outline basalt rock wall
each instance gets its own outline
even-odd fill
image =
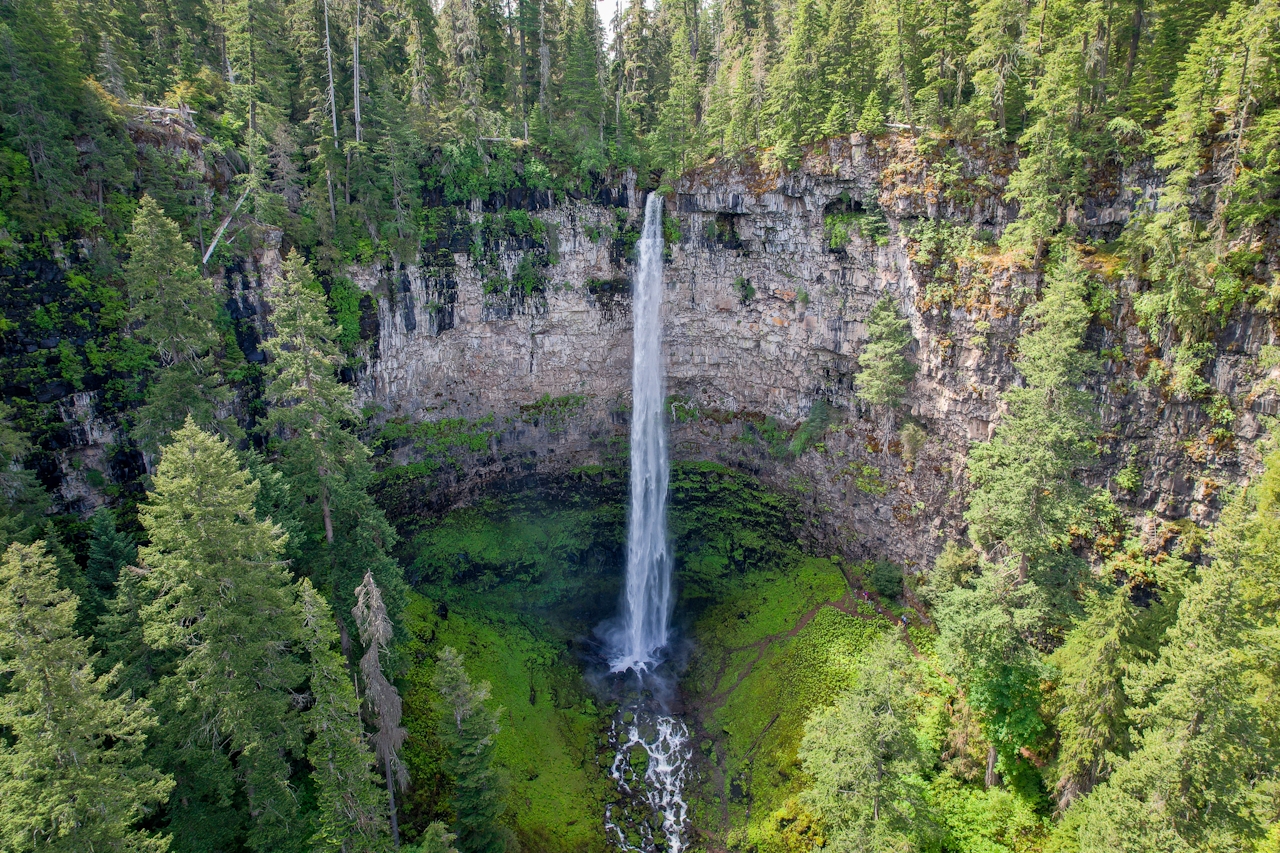
[[[675,457],[736,465],[796,494],[809,515],[812,545],[853,557],[884,555],[911,565],[926,564],[948,538],[962,534],[965,448],[990,436],[1000,417],[999,392],[1018,380],[1012,355],[1022,309],[1034,299],[1040,282],[994,246],[1016,211],[1002,196],[1009,154],[958,149],[942,160],[921,155],[910,138],[869,141],[856,137],[831,141],[792,172],[769,172],[752,165],[712,165],[684,178],[666,204],[670,260],[666,268],[665,351]],[[361,398],[388,421],[487,420],[487,449],[449,452],[450,464],[406,494],[435,511],[522,479],[623,460],[631,363],[630,262],[618,249],[617,230],[638,228],[644,200],[630,181],[613,195],[629,205],[569,202],[536,213],[548,230],[551,259],[540,291],[492,290],[493,261],[483,270],[468,253],[454,250],[443,265],[355,269],[353,279],[377,301],[377,342],[357,380]],[[1119,295],[1090,328],[1089,345],[1108,356],[1092,384],[1103,417],[1102,454],[1085,479],[1112,488],[1122,501],[1165,518],[1210,518],[1219,507],[1223,486],[1245,480],[1258,466],[1250,442],[1261,433],[1260,415],[1275,413],[1278,371],[1259,368],[1259,350],[1276,342],[1275,324],[1263,315],[1240,311],[1223,330],[1206,376],[1237,410],[1231,440],[1213,436],[1203,407],[1140,381],[1162,347],[1138,327],[1127,297],[1134,284],[1120,280],[1113,286]],[[911,321],[918,370],[896,424],[911,420],[927,432],[926,444],[912,455],[856,400],[854,377],[871,306],[889,293]],[[1158,197],[1158,178],[1138,169],[1069,217],[1085,235],[1112,238],[1138,207]],[[817,446],[797,455],[788,451],[786,432],[805,420],[819,399],[830,407],[833,420]],[[847,244],[834,247],[824,222],[832,212],[859,220]],[[529,248],[512,241],[498,248],[498,263],[512,276]],[[1122,467],[1138,473],[1139,485],[1121,493],[1110,481]],[[410,462],[421,449],[406,441],[392,447],[391,459]],[[1110,258],[1090,259],[1104,278]]]

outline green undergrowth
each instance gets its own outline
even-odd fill
[[[470,679],[491,683],[493,705],[501,708],[495,758],[507,792],[505,821],[513,829],[524,851],[595,851],[603,848],[603,803],[611,782],[596,760],[597,744],[608,719],[592,698],[556,624],[496,606],[479,597],[447,608],[428,598],[415,594],[404,614],[408,638],[401,647],[402,658],[412,662],[404,679],[404,718],[410,733],[404,755],[414,783],[406,805],[420,827],[431,819],[448,818],[450,785],[443,750],[436,736],[439,719],[431,683],[436,653],[447,644],[462,652]]]
[[[495,703],[503,706],[497,758],[508,780],[508,820],[526,850],[571,851],[601,848],[602,798],[612,792],[599,749],[608,717],[593,699],[571,649],[617,607],[625,559],[626,470],[593,466],[514,494],[497,495],[434,519],[400,518],[402,556],[418,593],[406,612],[407,635],[398,658],[407,663],[405,719],[410,731],[411,810],[417,823],[447,816],[449,784],[435,730],[430,677],[436,652],[447,643],[464,653],[470,677],[492,683]],[[858,653],[883,624],[822,606],[845,598],[848,586],[838,561],[804,554],[797,540],[797,513],[789,498],[763,489],[755,479],[713,463],[683,463],[672,467],[670,528],[677,566],[678,618],[684,620],[694,649],[688,679],[689,717],[710,713],[707,738],[745,794],[730,804],[734,826],[760,826],[794,788],[795,747],[807,715],[850,682]],[[715,833],[722,824],[719,803],[729,796],[728,789],[700,792],[695,823]],[[816,607],[816,615],[793,637],[787,635]],[[708,705],[720,685],[724,707]]]
[[[734,592],[706,610],[692,629],[700,647],[686,682],[698,709],[704,753],[716,764],[716,772],[705,775],[695,822],[707,829],[718,826],[728,831],[725,840],[731,849],[782,850],[779,813],[802,786],[796,754],[806,720],[817,709],[829,703],[856,678],[859,656],[878,633],[891,627],[884,618],[849,615],[835,606],[849,590],[837,561],[794,553],[775,569],[752,572]]]

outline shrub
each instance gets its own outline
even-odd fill
[[[867,580],[870,587],[881,596],[888,598],[896,598],[901,595],[903,588],[903,573],[901,567],[889,561],[881,560],[872,564],[867,572]]]

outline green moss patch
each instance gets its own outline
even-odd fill
[[[447,644],[463,653],[468,674],[475,681],[489,681],[494,705],[502,707],[496,755],[508,789],[506,818],[525,850],[594,851],[604,847],[601,817],[612,783],[597,762],[596,750],[607,719],[585,688],[581,674],[554,625],[478,602],[444,609],[437,602],[415,595],[404,614],[409,639],[401,646],[402,656],[412,662],[404,679],[405,719],[411,735],[404,753],[415,784],[410,805],[419,826],[436,817],[448,820],[451,784],[435,732],[438,721],[431,681],[436,653]]]
[[[729,848],[752,846],[764,852],[784,849],[779,820],[787,800],[803,787],[796,755],[805,722],[814,710],[829,703],[856,678],[859,656],[878,633],[891,627],[887,619],[861,617],[848,596],[847,582],[836,561],[795,554],[774,570],[752,573],[724,600],[708,608],[693,628],[700,647],[687,679],[698,718],[699,738],[710,742],[711,767],[699,791],[698,825],[705,832],[721,826]]]

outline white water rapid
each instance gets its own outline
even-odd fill
[[[686,770],[691,754],[687,727],[680,720],[664,715],[655,715],[642,711],[614,721],[611,737],[616,749],[615,758],[609,772],[621,792],[648,809],[653,815],[662,817],[660,829],[644,816],[631,814],[626,801],[606,806],[605,823],[608,843],[620,850],[644,853],[660,851],[679,853],[686,847],[685,834],[688,818],[688,807],[683,795]],[[638,758],[639,748],[645,752],[645,758]]]
[[[663,198],[656,192],[648,197],[639,249],[639,263],[632,290],[633,319],[633,390],[630,456],[630,497],[625,596],[621,630],[609,660],[614,673],[631,669],[640,674],[656,664],[659,651],[667,645],[671,607],[672,560],[667,539],[667,497],[670,473],[664,418],[665,387],[661,349],[663,278]]]

